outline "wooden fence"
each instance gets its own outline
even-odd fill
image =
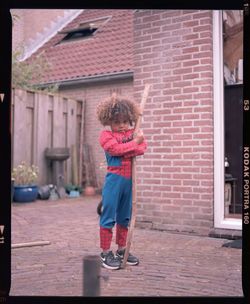
[[[81,150],[80,148],[83,144],[84,113],[85,103],[82,101],[64,97],[58,94],[43,93],[31,91],[27,91],[14,88],[12,92],[12,123],[11,127],[12,135],[12,167],[17,166],[22,160],[29,164],[33,164],[39,166],[39,185],[51,183],[52,179],[51,165],[45,157],[44,152],[47,147],[68,147],[71,152],[70,158],[65,163],[65,182],[70,183],[76,177],[79,184],[82,178],[81,169],[81,160],[80,156]],[[77,175],[73,170],[72,152],[77,150],[77,166]]]

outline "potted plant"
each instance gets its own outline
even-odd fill
[[[80,185],[76,185],[69,183],[71,184],[67,184],[65,187],[66,193],[69,194],[69,197],[79,197],[83,190],[81,186]]]
[[[37,199],[38,191],[38,187],[37,182],[38,176],[39,170],[38,172],[38,167],[34,165],[27,165],[23,160],[18,166],[13,169],[12,174],[12,178],[14,181],[14,190],[13,201],[18,202],[31,202]]]

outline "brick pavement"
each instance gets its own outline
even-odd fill
[[[12,244],[37,241],[51,241],[50,245],[12,249],[12,281],[10,295],[15,296],[79,296],[83,295],[83,258],[87,255],[99,254],[99,234],[98,217],[95,210],[100,196],[52,201],[38,201],[31,203],[12,203]],[[241,277],[241,249],[221,247],[229,240],[179,234],[135,228],[131,251],[140,258],[140,264],[134,267],[128,266],[124,269],[114,271],[101,268],[101,296],[242,296]],[[113,249],[116,249],[113,241]]]

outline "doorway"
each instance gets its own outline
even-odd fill
[[[223,31],[223,58],[224,80],[224,114],[225,158],[225,184],[224,215],[225,217],[241,218],[242,210],[242,160],[243,138],[243,10],[224,10],[222,13],[223,23],[222,21]]]

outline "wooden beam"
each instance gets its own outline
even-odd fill
[[[49,245],[52,243],[49,241],[36,241],[34,242],[21,243],[13,244],[12,243],[11,248],[18,248],[27,247],[40,246]]]
[[[135,226],[136,214],[137,193],[136,192],[137,185],[136,172],[136,157],[133,157],[132,162],[132,213],[129,227],[127,240],[126,249],[124,254],[124,258],[122,263],[121,268],[125,268],[129,252],[131,245],[134,227]],[[142,116],[145,104],[149,93],[150,85],[146,85],[144,89],[140,106],[141,110],[141,114],[138,119],[135,126],[134,133],[136,133],[139,129],[141,124]]]

